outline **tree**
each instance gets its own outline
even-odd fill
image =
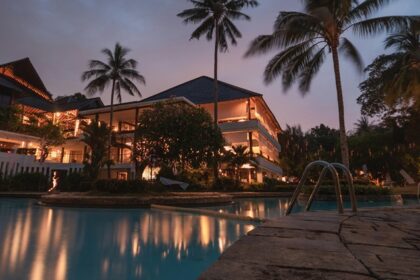
[[[249,7],[254,7],[258,6],[258,1],[254,0],[188,0],[193,4],[193,8],[184,10],[176,16],[183,18],[185,24],[194,23],[200,26],[192,32],[190,39],[199,39],[204,35],[209,42],[215,37],[214,54],[214,126],[218,127],[218,101],[219,97],[218,82],[218,56],[219,52],[226,52],[228,49],[228,40],[233,45],[237,45],[237,39],[243,37],[238,28],[234,25],[233,20],[250,20],[250,17],[242,12],[242,9]],[[218,178],[218,158],[213,158],[213,171],[216,183]],[[215,156],[218,156],[215,151]]]
[[[373,125],[372,124],[366,116],[363,116],[354,124],[356,129],[356,134],[362,134],[368,132],[369,132],[373,129]]]
[[[13,106],[12,107],[2,108],[0,108],[0,129],[14,132],[18,132],[23,130],[23,126],[21,118],[19,115],[21,113],[19,109]]]
[[[280,154],[280,158],[281,164],[284,170],[286,175],[300,177],[305,167],[305,163],[308,159],[308,143],[306,139],[305,134],[302,130],[300,126],[294,126],[286,125],[285,129],[279,134],[279,142],[282,148],[282,152]]]
[[[340,143],[342,162],[349,167],[349,155],[345,124],[344,104],[340,70],[339,52],[351,60],[361,72],[363,68],[362,60],[355,46],[343,35],[351,28],[357,35],[369,36],[382,31],[392,31],[408,27],[410,22],[420,18],[420,17],[392,16],[373,18],[368,18],[390,1],[386,0],[366,0],[359,4],[357,0],[304,0],[305,12],[281,11],[276,20],[273,33],[269,35],[261,35],[252,42],[246,56],[265,53],[275,48],[280,48],[281,52],[272,58],[266,67],[264,75],[266,83],[270,83],[281,75],[285,90],[289,89],[296,80],[302,93],[309,91],[312,80],[319,70],[327,55],[327,50],[331,53],[333,61],[339,114]]]
[[[311,129],[306,133],[306,137],[308,145],[308,151],[311,160],[323,160],[331,162],[337,162],[339,157],[337,151],[339,147],[339,143],[340,137],[339,131],[331,128],[323,124],[322,124]]]
[[[137,173],[138,178],[142,174],[145,167],[154,159],[155,163],[161,166],[165,165],[177,170],[182,171],[188,168],[197,168],[205,164],[209,165],[214,155],[215,151],[220,152],[223,148],[224,140],[219,128],[214,126],[210,115],[202,108],[197,108],[186,104],[170,103],[159,103],[144,111],[139,117],[138,125],[135,132],[134,154],[134,160],[138,168]]]
[[[228,49],[228,39],[232,45],[237,45],[237,39],[242,37],[241,33],[232,21],[240,19],[245,20],[250,20],[249,16],[241,12],[242,9],[246,7],[256,7],[259,3],[255,0],[188,0],[193,4],[194,8],[185,10],[176,16],[180,17],[184,19],[184,23],[189,24],[189,23],[200,24],[198,28],[194,30],[190,39],[200,39],[204,34],[209,41],[215,38],[214,61],[214,126],[218,125],[218,56],[219,50],[225,53]]]
[[[244,164],[250,163],[251,161],[251,154],[248,150],[248,147],[242,145],[238,145],[236,146],[232,146],[232,150],[226,151],[225,154],[225,159],[228,164],[233,170],[234,171],[236,184],[239,185],[240,181],[240,170]]]
[[[65,141],[61,128],[57,125],[52,122],[51,120],[45,119],[40,126],[36,126],[31,129],[32,133],[31,134],[40,138],[40,145],[41,153],[39,161],[44,163],[47,157],[48,157],[50,148],[56,146],[63,144]]]
[[[96,121],[92,121],[91,123],[82,122],[81,127],[83,132],[82,141],[88,146],[90,150],[90,154],[86,155],[84,161],[86,171],[88,175],[92,180],[96,180],[99,174],[100,168],[106,164],[107,154],[107,148],[109,145],[109,133],[112,131],[106,123]]]
[[[110,49],[103,49],[102,52],[106,57],[106,63],[98,60],[91,60],[89,63],[89,69],[82,74],[82,81],[91,80],[85,88],[89,96],[96,94],[97,92],[102,93],[110,84],[111,86],[110,120],[109,125],[110,127],[108,145],[108,162],[111,162],[112,131],[113,115],[114,95],[116,95],[117,100],[120,104],[122,100],[121,94],[123,90],[132,96],[138,95],[137,96],[141,97],[141,93],[134,82],[145,84],[145,79],[137,70],[137,61],[126,57],[130,49],[123,47],[118,43],[116,43],[113,53]],[[107,167],[108,173],[108,178],[112,177],[109,163]]]
[[[392,49],[395,51],[390,54],[384,54],[377,57],[365,70],[369,75],[367,79],[359,85],[362,95],[357,99],[358,103],[362,105],[362,114],[369,116],[382,114],[391,115],[402,111],[406,111],[408,107],[420,107],[420,23],[410,25],[409,29],[400,31],[389,36],[385,41],[385,49]]]

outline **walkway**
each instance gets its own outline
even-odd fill
[[[339,215],[328,212],[311,212],[298,214],[267,222],[256,228],[225,251],[219,260],[203,274],[200,279],[213,280],[220,279],[265,279],[378,279],[420,279],[420,207],[392,208],[376,210],[364,210],[355,215],[349,214]]]

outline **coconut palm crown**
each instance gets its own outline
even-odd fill
[[[124,91],[132,96],[137,96],[141,97],[141,93],[134,82],[145,84],[145,79],[137,70],[137,61],[126,57],[130,50],[127,48],[123,47],[117,42],[112,52],[110,49],[103,49],[102,52],[106,58],[105,62],[98,60],[91,60],[89,63],[89,69],[82,74],[82,81],[89,81],[88,85],[85,88],[87,95],[91,96],[97,93],[103,93],[105,89],[111,85],[110,121],[109,124],[110,128],[108,145],[108,162],[110,162],[111,157],[113,113],[114,99],[115,96],[120,104],[122,100],[122,92]],[[110,168],[108,164],[108,177],[110,177]]]
[[[228,50],[228,44],[237,45],[237,39],[242,37],[242,35],[238,28],[234,25],[233,20],[250,20],[250,17],[241,11],[243,8],[250,7],[255,7],[258,5],[258,1],[254,0],[188,0],[193,4],[193,8],[187,9],[177,15],[184,19],[184,23],[189,24],[191,23],[200,25],[193,31],[190,39],[199,39],[204,35],[209,42],[215,37],[214,62],[214,119],[215,125],[217,125],[218,115],[217,103],[218,101],[218,51],[224,52]]]
[[[281,11],[274,24],[274,30],[272,34],[259,36],[251,44],[246,56],[266,53],[277,48],[282,50],[272,58],[266,67],[264,74],[265,82],[270,83],[280,76],[285,90],[289,89],[296,81],[302,94],[308,92],[312,81],[329,53],[332,55],[335,77],[339,113],[340,139],[342,160],[345,165],[349,167],[349,159],[344,117],[344,105],[339,60],[339,53],[350,59],[356,66],[359,71],[363,71],[363,64],[360,54],[350,40],[344,36],[347,31],[351,30],[357,35],[364,37],[370,36],[384,31],[389,32],[408,27],[411,22],[419,20],[420,16],[389,16],[370,18],[374,13],[393,0],[366,0],[362,2],[355,0],[303,0],[304,6],[304,12],[288,11]]]

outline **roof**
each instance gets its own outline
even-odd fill
[[[23,105],[41,110],[47,112],[53,112],[53,103],[47,100],[30,96],[32,97],[26,97],[20,98],[16,100],[16,103]]]
[[[102,101],[99,97],[89,99],[80,94],[74,94],[76,95],[67,96],[59,98],[54,101],[54,107],[55,111],[63,111],[76,110],[74,109],[81,110],[86,110],[98,108],[103,107],[104,105]]]
[[[10,62],[0,65],[0,68],[9,68],[12,70],[14,78],[3,73],[3,76],[7,76],[11,80],[12,80],[22,86],[20,82],[19,84],[19,79],[29,84],[34,88],[41,91],[45,96],[47,98],[51,99],[51,95],[48,91],[30,60],[29,58],[22,59]],[[36,93],[36,89],[34,92]]]
[[[154,101],[176,97],[184,97],[196,104],[214,103],[214,79],[206,76],[202,76],[195,79],[191,80],[142,100],[142,102]],[[250,91],[225,82],[219,81],[219,101],[226,101],[230,100],[241,99],[258,96],[262,96],[261,94]]]
[[[73,110],[85,110],[103,107],[103,104],[100,98],[95,98],[79,100],[66,99],[67,102],[51,102],[40,98],[34,97],[25,97],[16,100],[16,103],[20,104],[34,108],[39,109],[46,112],[61,112]]]
[[[195,104],[191,102],[191,101],[184,97],[174,97],[170,98],[157,100],[147,101],[141,100],[143,101],[136,101],[118,104],[114,104],[113,106],[113,110],[114,112],[134,109],[139,108],[143,108],[154,105],[155,104],[161,102],[180,103],[184,103],[191,106],[195,106]],[[79,111],[79,115],[84,116],[103,113],[109,113],[110,111],[110,105],[92,109],[88,109]]]

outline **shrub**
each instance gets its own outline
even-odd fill
[[[225,191],[243,191],[243,187],[241,184],[237,184],[237,183],[234,179],[226,177],[221,177],[218,179],[217,188],[218,189]]]
[[[91,183],[90,179],[86,176],[80,173],[71,173],[61,179],[61,182],[59,182],[59,190],[65,192],[85,192],[90,190],[91,188]]]
[[[147,183],[143,181],[137,180],[128,181],[111,179],[113,180],[99,180],[95,182],[94,187],[96,191],[103,192],[116,194],[131,193],[144,192],[146,188]]]
[[[14,176],[10,178],[10,183],[9,190],[14,191],[39,191],[43,192],[48,190],[50,185],[48,178],[48,177],[41,173],[22,173]]]

